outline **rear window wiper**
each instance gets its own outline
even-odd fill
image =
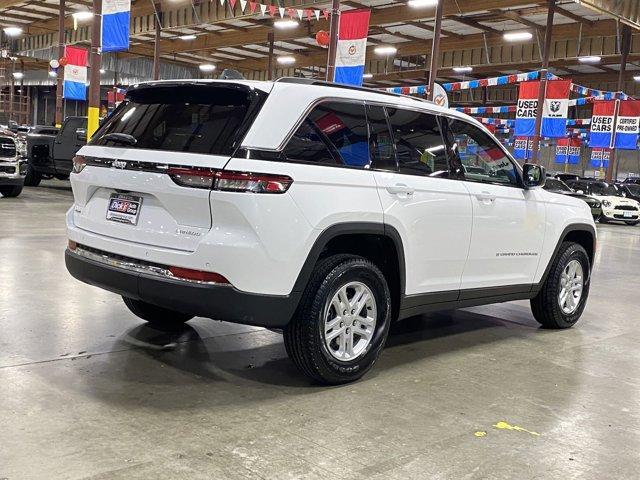
[[[102,136],[101,136],[99,140],[106,140],[129,145],[134,145],[137,143],[137,139],[133,136],[128,134],[120,133],[108,133]]]

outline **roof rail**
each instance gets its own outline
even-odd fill
[[[434,103],[428,100],[408,95],[394,93],[371,88],[344,84],[308,78],[300,77],[282,77],[275,80],[275,83],[282,83],[301,84],[322,86],[367,92],[398,97],[402,97],[421,102]]]

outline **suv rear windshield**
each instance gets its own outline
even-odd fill
[[[187,85],[165,84],[143,86],[129,92],[125,100],[96,133],[90,144],[95,145],[197,153],[231,155],[255,118],[267,95],[263,92],[244,85],[234,84],[193,84]],[[119,133],[131,135],[136,139],[136,143],[131,145],[101,138],[108,133]]]

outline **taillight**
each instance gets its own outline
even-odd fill
[[[167,172],[174,182],[181,186],[197,188],[205,188],[210,189],[213,184],[213,179],[216,173],[216,170],[205,168],[188,168],[172,167],[167,170]]]
[[[76,173],[80,173],[85,167],[87,162],[85,157],[81,155],[75,155],[72,160],[73,166],[73,172]]]
[[[288,176],[256,173],[225,171],[218,171],[215,176],[214,189],[224,191],[259,193],[282,193],[286,192],[294,180]]]
[[[214,190],[236,192],[263,193],[285,193],[293,182],[292,178],[282,175],[218,170],[196,167],[187,168],[179,167],[169,167],[167,172],[174,182],[180,186],[196,188],[213,188]]]
[[[174,277],[182,279],[202,282],[224,284],[230,284],[230,282],[223,276],[217,273],[190,269],[180,267],[172,266],[168,269]]]

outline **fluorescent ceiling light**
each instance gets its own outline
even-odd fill
[[[504,40],[509,41],[522,41],[529,40],[533,38],[533,34],[531,32],[523,31],[519,31],[517,32],[506,32],[503,36]]]
[[[23,29],[19,27],[7,27],[3,29],[4,33],[9,36],[12,37],[18,36],[23,33]]]
[[[22,79],[24,76],[25,75],[21,72],[14,72],[13,75],[14,78],[18,79]]]
[[[179,36],[180,39],[185,41],[192,40],[196,39],[198,37],[194,34],[185,34],[187,35],[183,35]]]
[[[416,8],[434,7],[438,4],[438,0],[409,0],[407,3],[409,7]]]
[[[217,67],[213,64],[209,64],[207,63],[208,64],[203,64],[199,65],[199,69],[203,72],[213,72],[216,68]]]
[[[280,56],[277,58],[277,62],[281,64],[291,64],[295,63],[295,57],[291,56]]]
[[[375,47],[374,51],[376,54],[383,55],[391,55],[396,53],[397,52],[397,48],[393,46],[377,46],[379,47]]]
[[[87,20],[93,17],[93,13],[92,12],[87,10],[83,10],[83,11],[74,12],[72,15],[77,21]]]
[[[363,76],[364,79],[368,79],[373,78],[373,74],[371,73],[364,73]]]
[[[599,56],[586,56],[582,57],[579,57],[578,60],[582,63],[598,63],[601,61],[601,57]]]
[[[295,28],[299,25],[297,21],[289,19],[283,19],[279,20],[275,20],[274,25],[276,28],[283,29],[290,29]]]
[[[634,81],[639,82],[640,82],[640,75],[637,75],[633,77]]]
[[[55,71],[51,70],[48,73],[49,76],[53,78],[53,77],[57,77],[57,73]]]
[[[473,71],[473,68],[469,66],[461,66],[457,67],[453,67],[453,71],[459,73],[467,73]]]
[[[104,69],[100,69],[100,73],[102,74],[106,73],[106,70]]]

